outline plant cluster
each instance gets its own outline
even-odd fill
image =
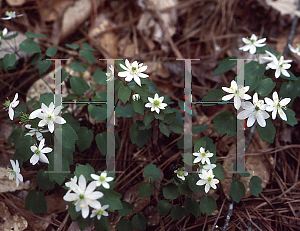
[[[73,163],[73,154],[76,148],[81,152],[89,149],[94,141],[103,157],[107,155],[107,132],[96,133],[81,124],[69,113],[65,112],[67,108],[60,105],[54,105],[54,97],[52,93],[43,94],[37,102],[31,100],[27,105],[19,104],[17,92],[12,102],[8,99],[4,104],[11,121],[20,116],[20,122],[26,124],[24,129],[14,127],[8,139],[10,147],[13,141],[15,150],[8,175],[9,179],[16,179],[17,188],[22,179],[21,170],[26,160],[40,168],[36,176],[37,189],[29,191],[25,200],[25,209],[30,210],[36,214],[46,213],[47,205],[44,192],[53,189],[55,183],[67,190],[63,200],[71,202],[67,208],[72,220],[77,222],[81,230],[93,223],[97,231],[110,230],[108,219],[109,214],[118,211],[119,216],[126,216],[132,213],[133,207],[129,202],[120,200],[123,196],[113,189],[117,184],[114,174],[103,170],[97,174],[91,165],[77,165],[73,173],[67,173]],[[245,64],[245,86],[238,86],[236,80],[232,80],[230,88],[225,87],[207,92],[202,101],[217,102],[227,101],[233,98],[235,109],[244,108],[238,115],[226,110],[214,117],[214,131],[222,135],[226,134],[231,137],[236,134],[236,121],[248,118],[247,126],[251,127],[257,120],[259,137],[264,141],[273,142],[276,131],[268,113],[272,111],[272,120],[276,119],[277,112],[283,121],[292,126],[296,125],[295,113],[290,108],[295,98],[300,96],[300,87],[298,79],[289,70],[291,60],[286,60],[267,45],[262,44],[266,39],[258,39],[253,34],[250,39],[242,38],[246,45],[240,49],[257,55],[267,53],[265,60],[270,62],[266,65],[255,61]],[[130,118],[137,114],[143,116],[143,120],[138,120],[130,127],[130,140],[140,148],[144,147],[152,136],[154,124],[158,124],[157,130],[169,138],[171,132],[178,134],[184,133],[182,114],[176,107],[170,107],[175,103],[170,100],[169,95],[162,96],[162,92],[148,79],[148,75],[143,73],[148,67],[136,61],[131,63],[126,58],[125,62],[119,61],[106,72],[99,69],[94,72],[93,79],[98,84],[106,86],[108,81],[113,81],[115,88],[115,115],[119,117]],[[211,188],[216,189],[219,182],[224,179],[222,165],[217,162],[216,147],[210,137],[204,136],[193,144],[194,153],[182,153],[183,163],[192,166],[196,164],[197,168],[194,173],[188,173],[184,167],[178,166],[174,169],[174,177],[163,185],[162,192],[164,199],[159,201],[155,208],[162,216],[170,215],[173,220],[180,219],[191,213],[197,218],[203,214],[210,214],[218,208],[215,199],[208,194]],[[107,101],[106,91],[97,91],[93,83],[89,84],[79,76],[72,76],[62,67],[62,81],[68,80],[74,93],[67,96],[64,101],[90,101],[83,95],[92,88],[92,101]],[[37,66],[40,75],[46,72],[51,66],[51,61],[44,59],[39,44],[32,38],[41,38],[46,35],[26,32],[27,39],[20,44],[19,49],[34,56],[30,64]],[[140,184],[138,191],[140,197],[150,197],[155,190],[154,183],[160,177],[162,170],[150,162],[143,170],[146,181]],[[148,222],[142,212],[136,212],[131,220],[123,218],[116,225],[116,230],[146,230]],[[92,47],[84,43],[78,53],[85,59],[85,63],[73,62],[69,68],[80,73],[85,72],[87,66],[95,64],[95,58]],[[55,124],[61,124],[62,168],[63,173],[47,173],[54,170],[55,157],[53,142],[56,135]],[[104,122],[108,117],[105,105],[88,104],[87,108],[89,115],[98,122]],[[231,183],[230,195],[234,201],[239,202],[245,195],[245,185],[236,178]],[[0,69],[7,71],[15,69],[18,62],[16,54],[6,54],[0,61]],[[219,74],[229,71],[236,65],[236,61],[223,59],[214,73]],[[248,184],[254,197],[262,191],[261,181],[257,176],[253,176]],[[280,89],[274,91],[276,83],[273,81],[274,71],[267,69],[275,69],[275,79],[280,77],[289,80],[282,83]],[[47,48],[46,56],[51,58],[57,54],[57,46]],[[201,133],[209,127],[200,125],[192,127],[192,133]],[[18,35],[6,36],[7,28],[1,32],[1,39],[9,40]],[[20,17],[13,13],[7,11],[5,20]],[[115,133],[116,153],[121,146],[119,137]],[[182,136],[177,143],[178,149],[185,149]],[[193,194],[203,193],[200,203],[193,198]],[[79,45],[65,44],[69,49],[79,50]],[[177,105],[184,110],[184,102],[180,101]],[[252,97],[245,92],[254,92]],[[117,69],[119,78],[114,76]],[[247,171],[242,176],[250,176]],[[230,93],[224,97],[224,91]],[[253,103],[246,101],[253,98]],[[273,90],[272,99],[269,98]],[[124,105],[118,103],[120,99]],[[176,200],[180,197],[185,200]],[[279,101],[279,96],[284,97]],[[264,101],[258,97],[264,97]]]

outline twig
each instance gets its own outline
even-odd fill
[[[288,54],[289,50],[288,44],[291,44],[293,40],[295,33],[296,28],[298,23],[298,17],[296,13],[294,16],[294,18],[292,24],[291,30],[289,35],[285,49],[283,53],[283,56],[286,56]],[[295,11],[300,11],[300,0],[298,0],[297,10]]]

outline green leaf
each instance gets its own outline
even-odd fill
[[[68,123],[60,125],[62,126],[62,146],[68,149],[72,150],[74,149],[75,151],[75,140],[78,140],[78,136],[75,131]],[[59,135],[57,134],[56,133],[59,131],[55,130],[55,134],[55,135]]]
[[[196,185],[197,181],[200,180],[199,176],[197,174],[193,174],[191,178],[189,179],[188,180],[188,185],[191,190],[196,194],[201,193],[205,193],[204,188],[204,186],[202,186]]]
[[[235,56],[231,56],[233,57],[226,58],[222,60],[218,63],[218,67],[213,71],[214,75],[218,75],[226,72],[230,70],[237,65],[237,60],[231,60],[233,59],[237,59],[237,57]]]
[[[172,208],[170,214],[170,215],[173,221],[174,220],[181,220],[186,214],[187,216],[187,212],[183,207],[179,206],[176,206]]]
[[[146,230],[146,229],[148,222],[144,215],[140,212],[137,212],[136,215],[134,215],[132,219],[132,223],[133,229],[138,230]]]
[[[38,38],[47,37],[43,34],[39,34],[28,31],[24,33],[26,34],[25,35],[30,38]]]
[[[10,35],[8,35],[4,37],[1,37],[5,40],[10,40],[18,36],[19,34],[20,33],[16,32]]]
[[[213,170],[213,172],[216,178],[220,180],[220,181],[224,179],[223,171],[223,167],[220,163],[216,163],[216,166]]]
[[[299,84],[298,83],[299,81],[290,81],[282,83],[279,93],[279,96],[283,98],[289,98],[294,99],[298,96],[299,96],[300,91],[299,91],[300,89],[298,89]]]
[[[77,44],[65,44],[65,46],[71,49],[75,50],[79,48],[79,45]]]
[[[73,129],[74,130],[77,132],[80,128],[80,122],[78,120],[74,119],[73,115],[70,113],[66,113],[62,115],[62,116]]]
[[[43,74],[44,73],[49,69],[51,65],[51,61],[49,60],[44,60],[40,62],[38,66],[39,71],[39,75]]]
[[[277,84],[271,80],[273,79],[267,78],[266,79],[262,79],[260,83],[256,89],[255,91],[261,96],[263,97],[267,96],[271,93],[275,86]]]
[[[233,165],[233,171],[237,171],[239,175],[241,175],[243,177],[249,177],[250,175],[250,174],[247,169],[243,164],[243,163],[238,162],[238,164],[237,164],[236,160]]]
[[[201,217],[201,212],[200,207],[196,200],[192,198],[188,197],[187,197],[184,202],[184,206],[186,211],[188,212],[186,213],[191,213],[195,216],[196,220],[200,215]]]
[[[284,111],[284,113],[285,113],[287,117],[287,121],[285,121],[286,123],[292,126],[296,125],[297,123],[298,125],[298,122],[296,118],[295,117],[295,112],[292,110],[288,108],[287,107]]]
[[[76,213],[75,207],[73,203],[71,203],[68,205],[68,209],[67,209],[70,214],[70,215],[72,219],[72,220],[76,220],[76,219],[80,214],[81,216],[81,211],[77,212]]]
[[[173,123],[176,117],[176,112],[171,112],[173,113],[165,114],[164,121],[165,123],[169,124]]]
[[[193,192],[189,187],[188,184],[188,176],[187,176],[185,181],[181,184],[178,186],[178,190],[181,195],[189,195],[191,196]]]
[[[165,116],[163,112],[162,113],[161,109],[159,115],[157,112],[153,112],[153,114],[155,118],[160,120],[164,120],[164,116]]]
[[[131,97],[131,104],[135,112],[139,113],[140,114],[144,115],[144,111],[145,109],[143,101],[141,99],[137,100],[134,101]]]
[[[183,159],[182,161],[190,166],[193,166],[194,164],[193,162],[195,158],[192,154],[188,152],[189,153],[183,153],[181,154]]]
[[[101,216],[101,219],[100,220],[96,219],[94,219],[94,225],[97,231],[111,231],[109,224],[108,218],[105,216]]]
[[[183,130],[183,126],[179,124],[174,122],[175,123],[170,124],[170,129],[175,133],[179,134],[185,132]]]
[[[34,190],[30,190],[27,195],[25,199],[25,204],[24,206],[26,210],[31,210],[34,214],[38,215],[42,213],[45,214],[47,213],[47,204],[46,199],[43,193],[39,191]]]
[[[91,226],[92,222],[92,219],[88,217],[86,218],[81,217],[83,216],[79,216],[76,218],[76,222],[78,226],[81,231],[84,231],[85,228],[89,226]]]
[[[107,132],[101,132],[103,133],[99,133],[95,136],[95,140],[98,148],[102,155],[105,156],[107,152]]]
[[[202,197],[200,201],[200,209],[203,214],[206,214],[211,215],[213,211],[217,209],[217,204],[215,200],[212,196],[206,196],[206,195]]]
[[[153,113],[149,112],[147,113],[146,114],[143,121],[144,121],[145,126],[147,126],[153,121],[154,117]]]
[[[279,54],[269,46],[267,45],[266,45],[262,47],[257,47],[256,50],[256,54],[266,54],[265,50],[266,52],[266,50],[270,52],[276,56],[276,58]]]
[[[160,169],[155,166],[154,164],[150,163],[148,166],[144,167],[144,176],[148,179],[153,180],[151,181],[155,181],[159,178],[160,174]]]
[[[149,87],[146,85],[142,85],[141,87],[137,85],[135,85],[135,90],[137,94],[138,94],[142,97],[143,96],[147,97],[148,95]]]
[[[139,197],[145,197],[149,196],[149,198],[152,194],[154,189],[154,187],[152,183],[144,182],[137,188],[139,189],[137,189],[139,193]]]
[[[34,56],[34,57],[31,62],[31,65],[35,65],[40,62],[43,57],[44,56],[40,53],[36,53]]]
[[[298,79],[291,71],[287,70],[287,71],[290,75],[290,77],[288,77],[282,74],[282,71],[279,77],[290,80],[296,80],[297,82]]]
[[[193,126],[192,128],[192,132],[195,133],[201,133],[207,129],[208,127],[208,125],[204,126],[198,125],[200,126]]]
[[[128,118],[134,116],[135,114],[135,112],[131,104],[127,104],[127,105],[124,106],[126,107],[121,106],[117,106],[115,110],[115,115]]]
[[[107,80],[106,82],[107,78],[106,73],[99,69],[97,69],[94,73],[93,77],[95,82],[101,85],[107,85]],[[114,90],[117,91],[117,89]]]
[[[97,51],[95,49],[91,47],[88,43],[82,43],[82,47],[87,50]]]
[[[179,190],[178,192],[178,187],[176,185],[172,184],[168,185],[163,188],[163,196],[167,199],[173,199],[173,200],[178,198],[180,195]]]
[[[94,137],[94,132],[86,127],[80,127],[80,128],[77,133],[78,135],[78,141],[77,139],[76,143],[78,147],[80,152],[82,152],[90,147],[91,144]]]
[[[44,103],[48,108],[49,106],[51,103],[52,102],[54,102],[54,94],[52,93],[45,93],[41,95],[40,98],[40,104]]]
[[[115,227],[118,231],[133,231],[133,229],[131,221],[127,219],[123,219],[119,221],[118,221]]]
[[[14,66],[16,63],[16,56],[15,54],[11,54],[7,53],[8,54],[5,54],[3,58],[3,63],[6,71],[9,67],[14,67]]]
[[[213,120],[214,124],[214,131],[219,133],[221,135],[227,134],[230,138],[231,137],[236,134],[236,123],[237,119],[236,116],[229,111],[224,111],[215,116]],[[226,123],[223,122],[226,121]]]
[[[129,100],[131,93],[131,91],[129,87],[127,86],[121,85],[118,91],[118,98],[122,100],[124,104]]]
[[[164,122],[160,122],[159,127],[160,131],[165,135],[166,135],[168,138],[171,131],[170,126],[166,125]]]
[[[60,158],[56,152],[51,152],[51,153],[47,155],[49,162],[47,171],[51,171],[49,173],[49,180],[52,181],[56,181],[61,186],[65,179],[69,174],[70,172],[69,164],[67,159],[64,154]],[[58,169],[58,173],[56,173],[55,164],[57,164],[61,158],[62,165],[62,169]],[[61,171],[66,171],[66,173],[61,173]],[[64,151],[64,148],[63,149]]]
[[[79,53],[81,55],[87,60],[92,63],[94,64],[95,62],[95,58],[94,54],[90,51],[85,49],[86,50],[80,50]]]
[[[244,65],[244,72],[245,86],[250,86],[249,91],[251,91],[253,90],[258,86],[265,71],[265,66],[264,64],[260,64],[256,61],[251,61],[251,62]]]
[[[58,48],[56,46],[52,46],[52,47],[47,48],[46,53],[47,56],[52,57],[56,55]]]
[[[101,106],[97,106],[92,109],[90,114],[92,118],[96,120],[97,121],[101,121],[106,119],[107,117],[107,112],[106,108],[100,107]]]
[[[122,209],[123,207],[121,202],[120,199],[122,196],[121,194],[116,192],[112,189],[104,189],[104,188],[100,190],[104,195],[103,197],[99,199],[101,205],[109,205],[109,206],[107,210],[111,211],[109,212],[113,212],[116,210]]]
[[[86,70],[81,64],[77,62],[74,62],[70,64],[70,68],[75,71],[78,72],[85,72]]]
[[[54,187],[54,182],[49,180],[49,174],[47,173],[42,169],[40,169],[37,174],[36,177],[36,182],[37,186],[38,186],[44,191],[48,191],[46,190],[50,189],[52,190]]]
[[[206,95],[202,98],[202,102],[222,102],[222,98],[224,95],[224,91],[219,89],[214,89],[216,90],[209,90]],[[211,106],[216,104],[214,103],[204,103],[201,105],[206,106]]]
[[[162,216],[168,215],[172,207],[171,204],[170,205],[167,201],[163,200],[160,200],[157,205],[156,209],[160,214]]]
[[[74,174],[75,176],[76,174],[77,178],[78,180],[81,174],[82,175],[85,177],[86,181],[87,182],[93,180],[93,178],[89,175],[94,174],[95,174],[95,171],[93,167],[92,167],[87,163],[86,165],[82,165],[80,164],[76,165],[76,168]]]
[[[152,134],[151,129],[140,130],[139,127],[143,125],[143,122],[137,120],[137,122],[131,126],[130,131],[130,136],[132,144],[137,144],[140,148],[144,146],[147,142],[150,137],[151,139]]]
[[[263,190],[261,184],[262,184],[262,180],[257,176],[252,176],[251,180],[250,178],[249,187],[251,192],[254,196],[259,197],[259,192],[260,194]]]
[[[266,142],[273,143],[275,136],[276,130],[271,119],[272,118],[270,118],[266,120],[266,125],[265,127],[257,126],[257,130],[260,137],[263,142]]]
[[[133,210],[133,207],[129,202],[125,201],[121,201],[121,202],[123,206],[123,208],[118,210],[118,215],[121,216],[126,216],[130,214]]]
[[[31,39],[27,39],[23,41],[19,46],[20,49],[25,52],[30,54],[41,53],[41,50],[38,44],[32,40]]]
[[[15,147],[17,150],[18,155],[19,154],[21,154],[21,156],[24,162],[30,159],[33,154],[33,153],[30,148],[32,146],[37,143],[36,142],[36,141],[31,138],[33,137],[29,136],[22,136],[20,140],[19,139],[17,143],[14,139]]]
[[[245,188],[243,183],[239,181],[239,179],[238,178],[234,178],[231,184],[230,191],[230,196],[232,197],[233,201],[237,202],[238,203],[240,202],[241,198],[245,196]]]
[[[75,76],[76,77],[72,77],[68,78],[70,79],[70,84],[73,91],[76,95],[84,95],[85,92],[90,89],[89,86],[85,80],[79,77]]]

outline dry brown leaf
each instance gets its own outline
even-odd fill
[[[73,4],[71,3],[73,2],[69,1],[56,0],[50,3],[52,4],[47,6],[49,7],[41,7],[40,10],[42,20],[44,20],[47,22],[51,22],[57,20],[61,14],[65,11],[65,9],[71,5]]]
[[[80,229],[76,222],[72,222],[67,231],[80,231]],[[82,231],[91,231],[92,230],[92,226],[89,226],[87,227]]]
[[[2,167],[0,167],[0,192],[13,192],[17,190],[27,189],[30,187],[24,183],[19,181],[19,185],[20,186],[16,187],[16,183],[15,179],[11,180],[8,179],[7,174],[7,169]]]
[[[0,230],[5,231],[21,231],[27,228],[28,224],[24,217],[23,217],[16,213],[13,215],[9,212],[8,207],[2,202],[0,202],[0,220],[1,218],[0,226]]]
[[[11,6],[21,6],[27,1],[25,0],[6,0],[7,4]]]
[[[264,161],[264,157],[260,155],[258,156],[248,156],[245,162],[245,166],[250,174],[250,177],[241,177],[240,180],[244,185],[246,190],[246,194],[245,197],[248,197],[252,195],[249,188],[249,182],[252,176],[258,176],[262,181],[262,188],[264,189],[269,181],[270,175],[268,168]],[[236,157],[236,145],[234,142],[231,146],[227,156],[222,165],[224,169],[223,171],[225,179],[220,182],[222,186],[223,191],[228,200],[230,193],[230,188],[232,180],[233,164],[236,160],[235,155]],[[260,149],[268,146],[268,143],[262,142],[258,135],[257,130],[253,136],[253,141],[251,142],[259,143]],[[255,152],[254,147],[252,143],[250,143],[247,152]],[[242,139],[241,142],[245,142]]]
[[[96,3],[96,8],[100,5],[100,0],[91,1],[81,0],[77,0],[79,1],[74,1],[72,5],[68,7],[65,11],[61,12],[62,14],[63,12],[62,20],[60,20],[60,17],[56,20],[53,26],[52,34],[52,38],[51,41],[56,45],[65,38],[70,35],[89,17],[91,13],[92,7],[95,7],[92,3]]]
[[[283,15],[289,14],[292,18],[293,17],[297,8],[297,6],[298,0],[275,0],[277,1],[271,0],[266,0],[266,3],[277,10],[278,11]]]
[[[163,78],[167,78],[170,77],[170,72],[162,63],[158,62],[147,62],[143,64],[146,65],[147,65],[147,71],[146,69],[145,73],[152,75],[150,74],[155,74]]]
[[[62,212],[66,211],[66,205],[67,205],[70,203],[63,200],[63,198],[64,194],[55,192],[55,193],[48,196],[46,196],[47,206],[47,213],[51,214],[52,213],[54,212],[58,214]]]
[[[145,34],[146,38],[151,36],[153,40],[159,42],[163,51],[167,52],[169,48],[166,36],[160,24],[156,21],[154,19],[150,13],[146,11],[141,16],[137,26],[138,30]],[[165,1],[157,0],[153,0],[145,1],[141,0],[137,2],[143,10],[148,9],[158,11],[174,6],[178,5],[178,0],[163,0]],[[171,37],[176,33],[177,12],[175,10],[171,10],[171,11],[163,13],[159,13],[159,16],[167,29]],[[153,28],[153,32],[151,31]]]
[[[108,32],[101,35],[101,33],[115,26],[115,24],[110,20],[106,14],[100,13],[97,17],[94,22],[92,27],[89,32],[89,35],[95,39],[95,45],[97,48],[97,45],[101,47],[106,50],[106,52],[110,54],[110,55],[111,56],[107,57],[105,53],[102,54],[106,57],[104,58],[117,58],[118,56],[118,42],[116,34],[113,32]]]
[[[161,219],[161,217],[159,213],[156,209],[157,208],[153,206],[149,206],[145,208],[144,214],[148,222],[148,225],[151,226],[155,226],[159,224]]]

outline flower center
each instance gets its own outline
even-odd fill
[[[48,115],[47,118],[50,119],[52,118],[51,115]]]
[[[208,177],[207,181],[210,182],[212,181],[212,177]]]
[[[136,67],[132,67],[132,71],[135,72],[136,71]]]
[[[180,170],[176,173],[180,176],[183,176],[184,174],[185,173],[181,170]]]
[[[85,198],[84,194],[80,194],[79,197],[80,199],[84,199]]]
[[[206,153],[201,153],[201,154],[204,158],[206,155]]]
[[[279,104],[278,102],[277,107],[281,108],[280,102]]]
[[[17,173],[13,170],[11,170],[11,175],[15,175]]]
[[[237,95],[239,94],[239,90],[237,88],[235,91],[236,96]]]
[[[254,39],[251,39],[251,40],[252,45],[255,41]]]
[[[257,106],[255,106],[255,110],[258,111],[261,109]]]
[[[100,177],[100,181],[105,181],[105,177],[101,176]]]
[[[10,105],[10,101],[5,101],[4,106],[8,107]]]
[[[97,215],[103,215],[104,211],[102,210],[98,210],[97,213]]]
[[[38,149],[37,149],[33,152],[37,155],[41,154],[40,153],[40,150]]]
[[[153,104],[155,105],[153,106],[157,106],[161,103],[157,100],[155,100]]]

